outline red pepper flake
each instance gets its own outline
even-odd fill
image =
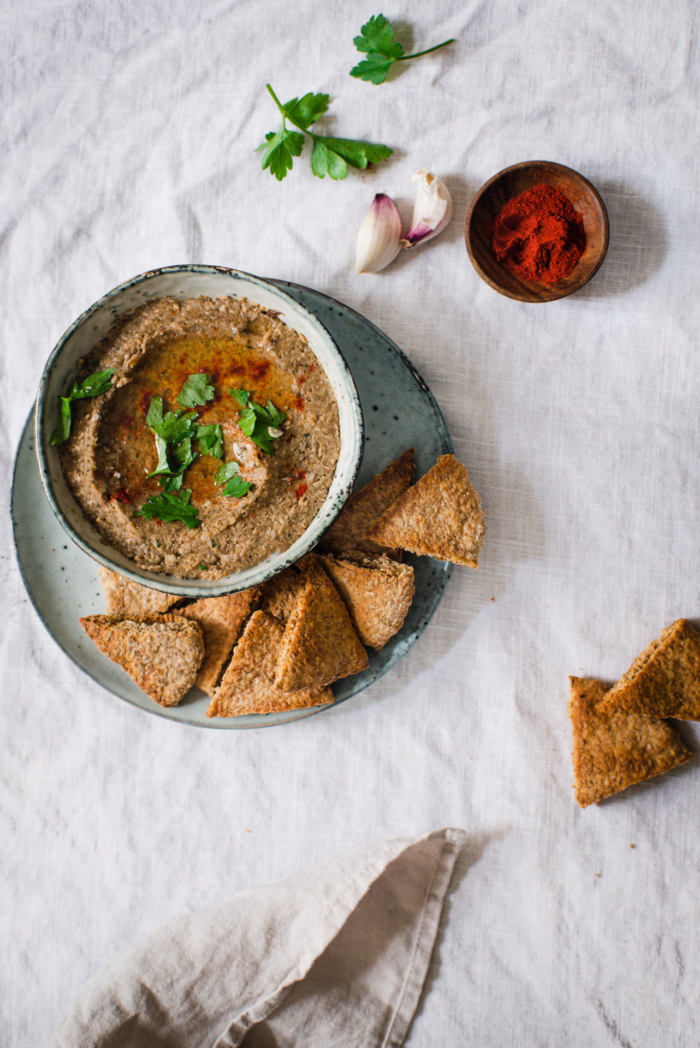
[[[132,499],[131,497],[125,488],[121,488],[110,494],[109,500],[116,500],[123,504],[132,504]]]
[[[310,364],[308,368],[308,372],[310,373],[316,370],[317,365],[313,364]]]
[[[301,385],[305,383],[306,379],[307,378],[303,375],[301,375],[298,379],[298,383]]]
[[[308,489],[308,485],[306,483],[302,483],[298,485],[298,486],[295,492],[295,496],[298,500],[306,493]]]
[[[299,411],[303,411],[304,407],[304,397],[298,396],[294,398],[292,407]]]

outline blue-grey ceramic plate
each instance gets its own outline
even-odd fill
[[[294,710],[276,714],[207,719],[208,698],[195,689],[177,706],[165,709],[152,702],[119,667],[103,656],[86,636],[77,618],[103,612],[105,605],[95,561],[69,540],[45,497],[34,450],[33,412],[24,430],[16,460],[12,493],[12,516],[18,561],[28,593],[44,625],[67,655],[92,678],[115,695],[151,713],[192,725],[229,729],[254,728],[282,723],[313,714],[314,710]],[[363,410],[366,438],[364,456],[355,487],[361,487],[410,445],[416,449],[417,477],[429,470],[440,455],[454,451],[440,408],[425,383],[398,347],[372,323],[351,309],[318,292],[276,280],[279,287],[313,310],[335,338],[352,372]],[[415,570],[415,599],[401,631],[379,652],[370,651],[368,670],[332,685],[336,704],[358,693],[389,670],[419,638],[440,602],[453,566],[425,557],[408,557]]]

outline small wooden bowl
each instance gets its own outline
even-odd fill
[[[546,161],[532,161],[514,165],[501,171],[483,185],[472,202],[465,224],[465,241],[470,260],[480,277],[491,287],[502,295],[524,302],[548,302],[568,296],[586,284],[596,272],[605,258],[609,240],[609,224],[606,208],[600,195],[590,182],[579,173],[563,165]],[[586,236],[586,247],[576,266],[568,276],[550,285],[520,279],[495,258],[491,241],[494,222],[503,205],[515,196],[544,181],[563,193],[582,217]]]

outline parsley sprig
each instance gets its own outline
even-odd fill
[[[157,467],[148,477],[157,476],[165,492],[172,492],[181,488],[184,471],[198,458],[192,442],[198,440],[200,454],[219,458],[223,457],[223,433],[219,424],[202,425],[197,422],[197,412],[182,409],[204,405],[214,398],[215,390],[208,375],[200,373],[188,376],[176,400],[182,407],[164,413],[162,396],[153,396],[146,419],[146,424],[155,437],[158,459]]]
[[[296,97],[284,104],[279,101],[270,84],[265,85],[282,115],[282,125],[278,131],[268,133],[257,151],[263,151],[262,164],[263,169],[269,169],[272,175],[281,181],[292,167],[294,158],[301,156],[306,134],[313,143],[311,158],[312,173],[323,179],[327,173],[335,181],[346,178],[348,165],[357,169],[365,169],[369,163],[375,163],[390,156],[393,150],[384,145],[315,134],[308,129],[328,108],[329,98],[328,94],[314,94],[310,92],[300,98]],[[287,129],[287,121],[296,127],[297,131]]]
[[[426,50],[410,55],[406,55],[401,44],[395,40],[393,26],[380,14],[371,18],[361,29],[361,35],[354,38],[354,43],[358,51],[368,56],[350,71],[350,75],[377,85],[384,83],[388,71],[396,62],[405,61],[428,54],[454,42],[453,38]]]
[[[70,435],[71,430],[72,416],[71,406],[73,401],[96,396],[103,394],[110,388],[112,378],[115,372],[115,368],[109,368],[90,375],[79,384],[75,380],[66,398],[59,395],[60,409],[59,419],[56,427],[50,437],[50,444],[54,446],[64,443]]]
[[[282,424],[287,418],[286,414],[281,411],[268,399],[266,407],[251,401],[248,391],[241,389],[229,391],[231,395],[244,409],[239,417],[238,424],[243,433],[247,436],[266,453],[270,455],[274,454],[274,447],[273,440],[282,435],[279,431]]]

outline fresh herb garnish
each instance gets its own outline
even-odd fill
[[[145,517],[147,519],[159,519],[165,522],[178,521],[183,521],[190,530],[200,525],[197,508],[189,504],[192,493],[190,489],[182,489],[178,494],[164,493],[155,496],[151,496],[136,515]]]
[[[176,399],[182,408],[191,408],[197,406],[202,406],[214,398],[215,390],[208,375],[203,373],[189,375]]]
[[[361,29],[361,35],[354,38],[354,43],[358,51],[368,56],[350,71],[350,75],[377,85],[384,82],[388,71],[394,63],[408,60],[428,54],[454,42],[453,38],[426,50],[410,55],[405,55],[402,45],[394,39],[394,31],[391,24],[380,14],[371,18]]]
[[[197,426],[197,438],[199,442],[199,448],[200,452],[203,456],[208,454],[215,458],[219,459],[223,457],[223,432],[220,424],[213,424],[203,425],[201,424]]]
[[[109,368],[90,375],[79,384],[75,381],[66,397],[59,396],[60,410],[58,423],[50,437],[50,444],[54,446],[64,443],[70,435],[72,418],[71,409],[72,401],[101,395],[110,388],[112,378],[115,372],[115,368]]]
[[[196,412],[184,412],[178,409],[164,414],[162,396],[153,396],[146,419],[147,426],[155,436],[158,455],[158,462],[156,468],[148,477],[157,476],[165,492],[171,492],[180,488],[182,483],[182,475],[187,467],[195,461],[196,456],[192,448],[192,441],[197,432]]]
[[[282,125],[278,131],[268,133],[257,151],[263,151],[262,164],[263,170],[268,169],[280,182],[292,168],[294,157],[300,157],[304,144],[304,135],[308,135],[313,144],[311,159],[312,173],[322,179],[327,173],[334,180],[345,179],[348,165],[354,168],[365,169],[369,163],[375,163],[390,156],[393,150],[384,145],[319,135],[307,130],[328,108],[329,96],[325,94],[314,94],[310,92],[300,98],[294,98],[283,105],[276,96],[270,84],[265,85],[282,115]],[[299,130],[295,131],[289,130],[286,125],[287,120]]]
[[[244,497],[252,487],[251,483],[243,480],[240,476],[240,466],[238,462],[232,461],[223,465],[217,472],[215,479],[217,483],[226,485],[223,492],[223,496],[232,496],[238,498]]]
[[[272,455],[275,449],[272,441],[281,435],[280,427],[287,417],[268,399],[266,407],[251,401],[248,392],[244,390],[230,390],[231,394],[244,409],[239,418],[238,424],[243,433],[247,436],[266,453]]]

